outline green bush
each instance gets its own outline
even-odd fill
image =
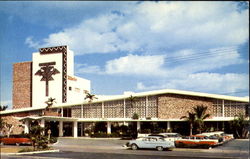
[[[136,113],[134,113],[132,117],[132,119],[139,119],[139,115]]]
[[[19,152],[32,152],[34,150],[31,148],[24,148],[18,151]]]
[[[57,142],[57,138],[55,137],[51,137],[50,139],[50,143],[56,143]]]
[[[102,138],[115,137],[119,137],[122,136],[118,133],[114,132],[110,134],[108,134],[105,132],[100,132],[92,134],[91,133],[91,137]]]

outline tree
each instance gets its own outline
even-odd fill
[[[3,134],[3,130],[5,126],[6,123],[3,118],[0,118],[0,134],[2,135]]]
[[[249,124],[249,120],[247,120],[243,114],[238,114],[240,115],[235,115],[234,120],[231,121],[230,124],[234,132],[235,137],[238,138],[247,138]]]
[[[14,127],[14,125],[6,123],[5,122],[5,127],[7,131],[7,137],[9,137]]]
[[[192,135],[192,130],[194,127],[194,125],[198,125],[197,126],[200,134],[201,132],[201,131],[204,125],[204,120],[210,116],[210,114],[206,114],[207,107],[206,107],[202,105],[197,105],[197,106],[193,108],[193,112],[189,112],[188,110],[188,116],[183,116],[179,119],[185,119],[189,122],[190,126],[190,135]]]
[[[47,101],[44,102],[47,104],[46,109],[47,109],[51,108],[54,103],[56,103],[55,99],[56,101],[56,99],[51,97],[50,98],[49,97]]]
[[[199,132],[200,134],[204,126],[204,121],[205,119],[210,117],[210,114],[206,114],[207,109],[208,108],[202,105],[198,105],[192,109],[194,109],[194,112],[196,117],[195,122],[197,125]]]
[[[91,102],[95,99],[99,99],[97,97],[96,98],[94,94],[90,94],[89,91],[85,90],[84,92],[86,95],[84,99],[87,100],[85,99],[89,99],[89,102]]]
[[[194,134],[193,133],[193,127],[195,123],[196,116],[195,113],[189,112],[188,110],[188,116],[183,116],[179,119],[185,119],[187,122],[188,120],[188,122],[190,125],[190,135]]]
[[[136,101],[137,101],[137,97],[130,95],[128,98],[129,102],[130,100],[131,108],[133,108]]]
[[[1,104],[0,106],[0,111],[3,111],[7,109],[8,107],[8,105],[2,106]]]
[[[30,128],[30,133],[28,135],[32,142],[33,150],[36,151],[34,150],[44,149],[48,148],[48,140],[46,136],[44,136],[44,131],[46,130],[39,125],[35,125]]]

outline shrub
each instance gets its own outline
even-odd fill
[[[50,139],[50,143],[56,143],[57,142],[57,138],[55,137],[51,137]]]
[[[118,133],[114,132],[110,134],[108,134],[105,132],[100,132],[92,134],[91,133],[91,137],[102,138],[115,137],[119,137],[122,136]]]
[[[32,152],[34,150],[31,148],[24,148],[18,151],[19,152]]]
[[[132,117],[132,119],[139,119],[139,115],[136,113],[134,113]]]

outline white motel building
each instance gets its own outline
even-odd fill
[[[187,115],[187,111],[192,111],[193,107],[200,105],[208,107],[207,112],[212,116],[205,120],[206,125],[212,127],[216,130],[225,130],[228,122],[233,119],[235,115],[242,113],[248,116],[248,107],[249,99],[247,98],[205,93],[168,89],[151,91],[138,93],[126,92],[122,95],[105,96],[96,95],[97,99],[90,101],[85,99],[86,91],[90,92],[91,88],[91,81],[74,75],[74,56],[67,46],[59,46],[39,49],[39,52],[33,53],[32,61],[13,64],[13,85],[12,110],[0,111],[1,118],[13,125],[12,134],[17,134],[22,132],[28,133],[31,125],[34,121],[38,122],[42,127],[49,125],[54,128],[52,134],[55,136],[68,136],[77,137],[84,136],[84,130],[88,129],[99,122],[106,123],[105,128],[107,133],[111,133],[114,125],[121,124],[128,125],[134,122],[137,130],[145,129],[143,125],[150,123],[157,123],[162,129],[177,131],[183,129],[182,125],[186,124],[186,121],[179,119],[183,116]],[[51,97],[56,99],[56,101],[49,110],[45,108],[48,104],[44,103]],[[136,112],[138,119],[131,118]],[[137,99],[131,102],[131,96]]]

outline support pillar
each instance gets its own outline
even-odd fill
[[[107,134],[111,134],[111,122],[107,122]]]
[[[104,118],[104,102],[102,102],[102,109],[101,110],[102,114],[102,118]]]
[[[24,129],[24,133],[29,133],[29,121],[27,119],[25,122]]]
[[[59,121],[59,137],[62,137],[63,135],[63,121]]]
[[[77,121],[74,121],[73,124],[73,137],[76,138],[77,138]]]
[[[61,108],[61,117],[63,117],[63,112],[64,114],[63,109],[63,108]]]
[[[141,128],[141,125],[140,121],[137,121],[137,130],[138,132]]]
[[[149,117],[148,116],[148,104],[149,106],[148,102],[149,104],[148,100],[148,96],[146,96],[146,103],[145,114],[145,118]]]
[[[170,121],[167,121],[167,130],[170,130],[171,128]]]
[[[225,117],[225,107],[224,100],[222,100],[222,117]]]
[[[41,119],[40,126],[43,128],[45,128],[45,120],[43,119]]]

